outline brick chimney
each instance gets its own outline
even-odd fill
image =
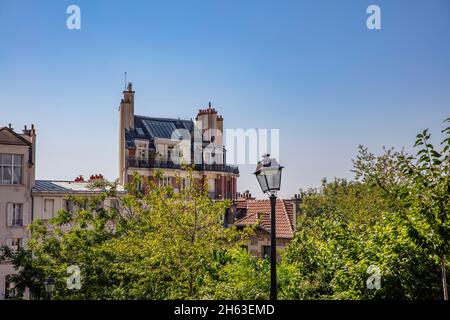
[[[297,217],[300,213],[300,205],[302,200],[300,194],[294,194],[294,197],[290,199],[293,207],[293,229],[296,230]]]
[[[252,196],[252,195],[249,190],[245,190],[245,191],[241,193],[237,193],[237,196],[238,200],[254,200],[257,198],[253,197]]]
[[[126,180],[125,174],[126,170],[125,160],[125,129],[134,128],[134,97],[135,91],[133,91],[131,82],[129,82],[127,88],[123,93],[123,98],[121,101],[119,108],[119,179],[120,183],[124,183]]]
[[[36,154],[36,131],[34,125],[35,124],[31,124],[31,128],[29,130],[26,125],[24,125],[24,129],[22,129],[22,133],[19,135],[23,138],[30,142],[31,144],[29,151],[29,157],[28,164],[30,168],[35,166]],[[30,178],[32,185],[34,185],[35,179],[35,169],[31,170],[31,174]],[[10,123],[9,125],[12,130]]]
[[[80,175],[74,179],[74,182],[85,182],[84,177],[81,175]]]
[[[95,174],[91,175],[88,182],[103,181],[104,179],[103,175],[99,174],[97,174],[93,175]]]
[[[207,134],[203,137],[207,140],[212,142],[210,138],[214,137],[214,143],[219,145],[223,144],[223,118],[220,114],[219,116],[218,113],[214,107],[213,108],[210,101],[207,109],[199,109],[199,110],[195,119],[196,121],[196,126],[201,129],[202,134]]]

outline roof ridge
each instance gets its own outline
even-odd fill
[[[290,227],[289,230],[293,237],[294,233],[292,229],[292,226],[291,222],[289,218],[289,215],[286,208],[286,203],[283,201],[282,201],[284,213],[284,218]]]
[[[75,181],[67,180],[60,180],[44,179],[36,179],[35,181],[53,182],[73,182]]]
[[[177,121],[188,122],[193,123],[193,120],[189,120],[178,118],[172,118],[156,117],[152,117],[139,115],[135,115],[135,117],[144,118],[142,119],[148,120],[152,120],[169,121]]]

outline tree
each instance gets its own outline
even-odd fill
[[[33,295],[33,298],[40,299],[38,298],[43,297],[44,289],[43,285],[44,277],[40,269],[35,266],[31,251],[26,249],[20,248],[16,250],[13,250],[6,246],[0,247],[0,262],[5,261],[12,264],[17,273],[15,274],[9,275],[9,280],[13,285],[11,296],[19,299],[24,296],[26,290],[28,287]]]
[[[60,210],[56,217],[47,222],[40,220],[32,222],[28,256],[33,272],[39,274],[38,289],[42,289],[43,280],[52,277],[57,281],[52,297],[56,299],[198,299],[216,296],[227,296],[226,292],[234,292],[225,281],[231,279],[223,275],[237,268],[237,264],[246,259],[251,260],[249,254],[241,251],[241,247],[251,230],[237,231],[235,227],[224,228],[223,218],[229,201],[212,201],[208,196],[206,186],[195,183],[193,170],[187,169],[187,186],[178,191],[168,186],[158,186],[163,172],[158,172],[153,179],[135,175],[132,182],[127,186],[128,193],[122,197],[116,193],[116,183],[98,182],[91,188],[104,190],[100,195],[85,197],[69,197],[75,204],[73,211]],[[81,271],[81,290],[72,290],[67,287],[68,266],[77,265]],[[120,201],[121,210],[105,205],[107,199],[113,197]],[[252,261],[247,269],[252,274],[250,267],[257,266],[259,262]],[[213,292],[210,288],[222,289],[224,294]],[[241,281],[248,276],[242,273],[242,278],[235,281]],[[17,264],[24,267],[23,259]],[[248,291],[242,293],[249,298]],[[17,276],[24,280],[22,273]]]
[[[361,146],[354,164],[355,182],[338,179],[330,183],[324,180],[321,188],[302,192],[301,216],[298,220],[297,231],[294,239],[288,247],[286,259],[289,266],[296,265],[297,272],[288,281],[287,287],[295,289],[289,291],[288,298],[324,299],[368,299],[372,298],[395,299],[437,299],[442,291],[447,299],[446,266],[448,262],[449,232],[449,161],[450,129],[446,127],[442,150],[438,152],[429,142],[430,136],[427,130],[418,135],[415,146],[420,149],[415,156],[407,155],[404,151],[398,152],[387,148],[382,155],[377,157]],[[372,291],[365,285],[371,271],[373,265],[381,271],[381,289]]]
[[[188,186],[175,193],[172,187],[157,187],[158,175],[155,180],[144,179],[148,192],[139,196],[139,202],[135,195],[131,194],[125,197],[124,204],[137,215],[139,223],[129,225],[125,234],[105,243],[102,248],[108,253],[115,256],[113,265],[121,277],[132,277],[140,280],[129,283],[132,295],[142,298],[175,299],[194,299],[202,298],[203,288],[209,277],[212,266],[217,264],[217,255],[221,254],[226,255],[229,250],[239,248],[244,234],[237,231],[235,227],[224,228],[223,218],[229,203],[228,201],[213,201],[208,197],[206,186],[196,186],[191,171],[187,177]]]
[[[445,139],[441,142],[442,148],[439,152],[430,142],[431,135],[425,130],[417,135],[414,147],[419,149],[415,155],[409,155],[403,152],[399,153],[386,152],[383,156],[377,159],[365,149],[361,148],[359,156],[355,164],[355,170],[357,177],[368,183],[376,185],[382,189],[386,199],[396,210],[398,220],[408,231],[408,237],[420,248],[438,260],[440,269],[442,286],[443,298],[448,300],[446,263],[449,255],[450,225],[449,219],[450,211],[449,199],[450,195],[449,169],[450,163],[450,126],[442,130]],[[450,123],[450,118],[443,121]]]
[[[450,126],[441,131],[446,135],[441,143],[442,148],[439,152],[430,142],[431,136],[427,129],[418,134],[415,145],[419,150],[415,156],[400,156],[400,167],[408,182],[403,184],[400,193],[400,197],[407,211],[404,215],[405,222],[408,227],[410,236],[416,243],[429,249],[431,253],[439,259],[440,263],[443,298],[448,301],[446,265],[450,250],[450,153]],[[449,118],[444,122],[450,122]]]
[[[293,240],[287,248],[287,254],[283,264],[291,268],[295,265],[296,273],[291,272],[286,285],[292,289],[286,297],[292,299],[433,299],[437,297],[438,287],[431,285],[437,282],[434,260],[427,251],[414,243],[408,234],[408,230],[398,217],[395,207],[391,207],[384,197],[381,189],[366,183],[338,180],[330,183],[325,183],[321,189],[302,193],[301,215],[298,220],[297,231]],[[381,289],[373,290],[367,287],[366,282],[370,275],[368,271],[371,264],[381,270]]]

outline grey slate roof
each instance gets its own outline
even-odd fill
[[[125,129],[125,143],[127,148],[131,148],[134,147],[134,139],[142,139],[152,141],[157,138],[171,139],[173,133],[176,129],[187,130],[193,138],[194,130],[198,130],[192,120],[188,120],[165,118],[148,117],[135,115],[134,118],[134,128],[129,129]],[[174,137],[178,138],[180,137],[176,136]]]
[[[103,189],[93,189],[88,187],[92,184],[88,182],[61,181],[55,180],[36,180],[31,192],[61,193],[67,194],[72,193],[100,193],[104,191]],[[123,192],[124,190],[122,186],[117,186],[117,192]]]

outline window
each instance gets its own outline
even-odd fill
[[[171,177],[162,177],[164,178],[160,179],[159,184],[159,186],[171,186]]]
[[[0,154],[0,184],[22,184],[22,168],[23,156],[16,154]]]
[[[23,226],[23,205],[18,203],[8,203],[7,206],[7,225],[10,226]]]
[[[24,247],[24,243],[22,238],[7,238],[6,241],[6,246],[12,250],[17,250]]]
[[[12,241],[12,247],[16,249],[18,249],[22,247],[22,242],[20,238],[13,238]]]
[[[143,161],[147,161],[148,159],[148,148],[147,144],[143,143],[138,143],[137,146],[137,159]]]
[[[209,180],[208,178],[208,191],[211,192],[215,192],[215,179],[210,178]]]
[[[180,180],[181,185],[181,189],[183,189],[190,188],[191,184],[191,180],[188,178],[181,178],[181,182]]]
[[[271,249],[271,247],[269,246],[262,246],[262,257],[265,258],[270,257]]]
[[[146,158],[146,153],[144,148],[139,148],[138,151],[138,158],[141,160],[145,160]]]
[[[119,210],[120,209],[119,204],[119,200],[117,199],[112,199],[110,200],[111,208],[117,210]]]
[[[102,201],[98,201],[96,205],[96,210],[99,211],[103,209],[104,207],[104,202]]]
[[[14,298],[14,288],[13,284],[11,280],[11,275],[7,275],[4,279],[4,296],[5,300],[7,299]]]
[[[66,210],[68,212],[73,212],[74,210],[74,206],[73,202],[67,199],[63,199],[63,206],[64,210]]]
[[[191,187],[191,180],[188,178],[180,178],[180,190],[187,189]]]
[[[144,183],[140,180],[142,179],[140,178],[136,180],[136,187],[137,191],[141,192],[139,193],[144,193],[145,191],[144,187]]]
[[[43,219],[49,219],[53,218],[54,214],[54,200],[52,199],[44,199],[44,206]]]
[[[167,149],[167,159],[168,161],[172,161],[172,156],[174,147],[172,146],[168,146]]]
[[[22,226],[23,224],[23,205],[21,204],[16,204],[13,204],[14,211],[13,218],[13,225]]]

